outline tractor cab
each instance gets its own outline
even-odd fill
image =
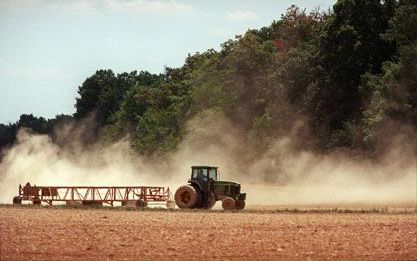
[[[191,177],[190,181],[193,180],[206,182],[210,180],[211,181],[217,181],[218,179],[218,172],[217,167],[205,166],[192,166],[192,170]]]
[[[207,194],[211,189],[213,182],[217,181],[218,179],[218,174],[217,167],[209,166],[192,166],[191,177],[190,181],[189,179],[189,184],[191,184],[197,189],[202,192],[202,196],[207,195]]]

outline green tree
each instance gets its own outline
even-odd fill
[[[29,129],[36,133],[42,134],[46,134],[48,132],[48,128],[47,121],[42,117],[36,117],[32,115],[34,114],[22,114],[19,119],[17,123],[16,123],[18,128],[20,128],[24,127]]]
[[[235,121],[240,123],[243,127],[250,128],[254,118],[263,115],[267,106],[267,100],[273,91],[271,87],[272,82],[268,82],[268,76],[274,69],[275,64],[274,57],[276,50],[270,41],[262,42],[261,38],[252,32],[247,32],[244,37],[239,37],[236,44],[227,56],[219,62],[223,70],[224,79],[222,81],[226,91],[232,99],[229,105],[225,108],[226,114]]]
[[[332,147],[345,146],[354,146],[354,137],[350,137],[352,132],[347,130],[345,126],[357,125],[362,115],[362,100],[359,90],[362,75],[366,73],[380,73],[384,61],[391,59],[395,51],[395,46],[383,40],[381,36],[388,28],[388,23],[395,1],[386,1],[382,2],[377,0],[368,1],[358,0],[340,0],[333,7],[334,12],[329,18],[325,29],[322,34],[320,50],[321,63],[328,76],[319,83],[313,99],[315,106],[315,124],[316,132],[320,134],[321,144]]]
[[[0,162],[2,154],[1,156],[2,149],[7,147],[8,146],[12,145],[15,141],[16,137],[16,133],[18,128],[16,124],[11,124],[9,123],[8,125],[2,124],[0,122]]]
[[[367,73],[362,79],[361,93],[365,102],[363,114],[363,140],[367,147],[376,153],[386,147],[392,139],[386,139],[387,136],[393,137],[399,133],[403,133],[401,129],[404,125],[413,129],[414,135],[416,130],[417,108],[416,94],[417,92],[417,34],[417,1],[400,1],[399,4],[389,22],[389,27],[383,37],[388,41],[396,44],[398,52],[393,60],[385,62],[382,73],[378,74]]]
[[[95,74],[85,80],[78,90],[79,97],[76,98],[76,102],[75,106],[76,110],[75,117],[78,119],[85,117],[90,113],[95,112],[97,113],[97,120],[100,126],[105,125],[106,119],[116,100],[117,93],[117,85],[116,87],[117,78],[111,70],[98,70]]]

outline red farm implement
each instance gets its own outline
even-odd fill
[[[35,205],[40,205],[42,201],[50,205],[54,202],[66,203],[68,205],[100,205],[107,204],[113,206],[115,202],[119,202],[123,206],[147,207],[148,203],[162,204],[166,204],[167,207],[172,207],[176,205],[172,200],[172,194],[169,187],[137,186],[125,186],[127,187],[118,186],[113,187],[99,186],[32,186],[29,182],[24,186],[19,185],[19,194],[13,198],[13,204],[20,204],[24,201],[31,201]]]

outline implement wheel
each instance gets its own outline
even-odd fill
[[[41,205],[41,200],[39,199],[35,199],[32,201],[33,205]]]
[[[22,201],[20,197],[19,196],[15,196],[13,199],[13,204],[21,204]]]
[[[140,199],[136,201],[135,204],[136,208],[143,208],[147,207],[147,202],[143,200]]]
[[[243,200],[236,200],[236,208],[237,210],[241,210],[245,208],[245,201]]]
[[[192,186],[188,185],[184,185],[180,187],[179,187],[175,193],[175,201],[178,207],[182,209],[192,208],[196,206],[198,203],[199,197],[196,190]]]
[[[224,210],[234,210],[236,206],[236,203],[234,199],[229,197],[227,197],[222,200],[222,206]]]

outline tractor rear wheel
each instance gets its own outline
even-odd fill
[[[237,210],[241,210],[245,208],[245,201],[243,200],[236,200],[236,208]]]
[[[180,187],[179,187],[175,193],[175,201],[178,207],[183,209],[195,207],[198,203],[199,197],[197,192],[194,187],[193,187],[189,185],[184,185]]]
[[[229,197],[227,197],[222,200],[222,206],[224,210],[234,210],[236,205],[236,203],[234,199]]]
[[[204,206],[203,198],[202,195],[201,191],[198,187],[197,185],[193,184],[191,185],[197,193],[197,198],[198,196],[197,202],[193,208],[203,208]]]

